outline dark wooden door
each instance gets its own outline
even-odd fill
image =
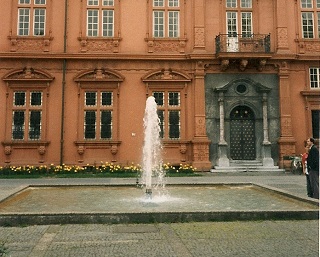
[[[255,124],[255,119],[253,111],[249,107],[245,106],[238,106],[233,109],[230,115],[230,154],[231,159],[236,160],[256,160]]]

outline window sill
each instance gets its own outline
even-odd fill
[[[309,38],[311,39],[296,39],[295,42],[297,43],[298,47],[298,53],[301,54],[310,54],[314,55],[316,53],[320,54],[320,37],[319,39],[311,38],[313,39]]]
[[[146,43],[147,41],[148,53],[166,53],[164,52],[173,53],[185,53],[186,41],[188,40],[185,38],[145,38]]]
[[[74,142],[76,146],[84,146],[90,148],[109,148],[114,145],[116,145],[117,146],[121,144],[121,141],[111,140],[82,140],[80,141],[76,141]]]
[[[306,90],[299,92],[302,93],[300,94],[304,96],[315,97],[319,97],[320,95],[320,87],[319,89],[314,89]]]
[[[30,149],[37,150],[40,157],[39,162],[39,163],[43,163],[44,162],[43,158],[46,152],[47,147],[50,143],[50,141],[23,141],[14,140],[10,141],[3,141],[2,144],[4,147],[4,151],[7,159],[5,160],[6,164],[11,162],[10,158],[11,154],[15,149],[28,150]]]
[[[121,39],[120,37],[78,37],[78,39],[80,43],[80,52],[84,53],[89,52],[101,52],[114,53],[118,53],[119,51],[119,47]]]
[[[22,148],[26,147],[31,148],[36,148],[40,146],[46,146],[50,144],[50,141],[32,140],[34,141],[16,140],[13,140],[9,141],[4,141],[3,140],[2,145],[6,146],[10,146],[18,148]]]
[[[10,47],[10,51],[13,52],[20,51],[27,52],[25,51],[40,52],[49,52],[50,50],[51,41],[53,40],[53,37],[49,36],[8,36],[8,40],[9,39],[11,44]]]
[[[93,141],[87,140],[83,140],[81,141],[76,141],[74,142],[77,147],[77,151],[80,157],[79,161],[80,163],[83,162],[83,158],[82,157],[86,150],[87,149],[110,149],[112,156],[116,156],[116,155],[118,152],[119,145],[121,144],[121,141],[111,140],[91,140]],[[114,157],[112,161],[115,161]]]

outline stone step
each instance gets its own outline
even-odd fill
[[[248,169],[236,167],[221,167],[219,168],[214,168],[209,171],[212,173],[248,173],[252,172],[264,174],[284,174],[286,171],[284,169],[278,168],[268,168],[252,169]]]
[[[284,169],[280,169],[279,166],[270,166],[254,165],[239,165],[235,166],[221,167],[216,166],[210,171],[213,172],[215,171],[220,172],[263,172],[280,171],[284,172],[285,171]]]
[[[212,169],[213,171],[224,172],[255,172],[257,171],[264,172],[279,171],[284,172],[284,169],[280,169],[279,166],[263,166],[263,164],[261,161],[257,160],[230,160],[230,166],[216,166]]]

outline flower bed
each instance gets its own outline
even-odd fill
[[[12,166],[0,167],[0,176],[13,176],[17,175],[30,176],[46,176],[73,175],[77,175],[110,176],[114,175],[115,176],[120,175],[132,177],[133,176],[139,176],[142,172],[141,165],[137,165],[133,164],[126,166],[106,162],[96,166],[92,165],[81,166],[75,165],[53,165],[48,166],[44,165],[36,166]],[[163,169],[168,176],[176,174],[193,174],[196,170],[193,166],[188,164],[172,165],[169,163],[165,163],[167,164],[163,164]]]

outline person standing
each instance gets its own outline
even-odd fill
[[[315,145],[315,139],[313,138],[308,138],[307,141],[307,145],[309,148],[309,153],[307,159],[307,166],[311,185],[312,189],[312,197],[318,199],[319,199],[319,151]]]
[[[306,177],[307,193],[308,197],[312,197],[313,196],[311,184],[309,176],[309,174],[307,166],[307,159],[309,151],[309,148],[306,143],[305,148],[305,152],[302,154],[301,155],[302,167],[303,173]]]

